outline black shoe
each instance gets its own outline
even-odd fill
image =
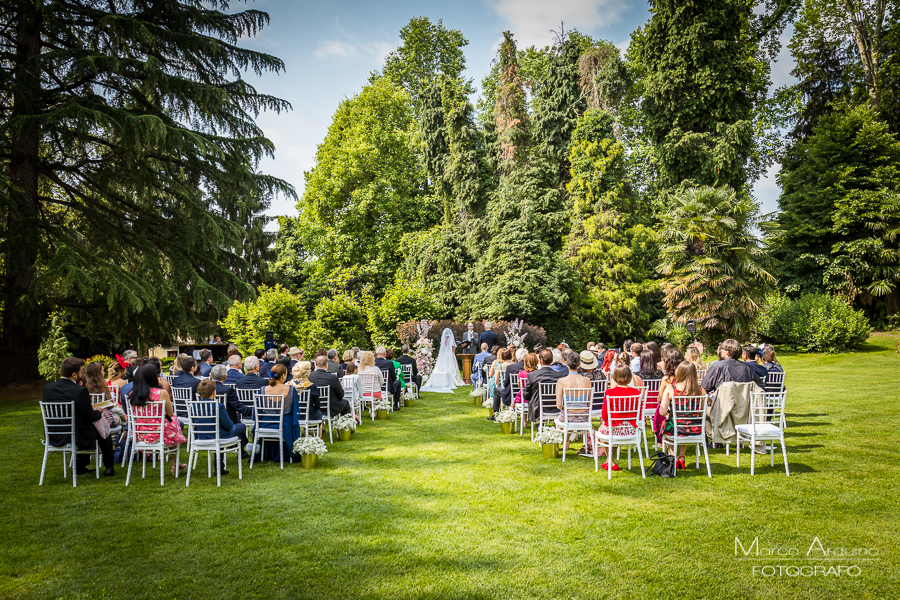
[[[92,468],[80,468],[76,470],[76,475],[84,475],[90,473],[92,473],[96,470]]]
[[[115,474],[113,466],[108,468],[104,470],[104,476],[109,477],[114,476]]]
[[[217,468],[217,475],[222,475],[222,476],[230,474],[228,473],[230,472],[226,469],[219,468],[218,470]]]
[[[495,417],[493,416],[489,416],[491,417],[487,417],[487,420],[492,421],[492,422],[495,421]]]
[[[250,456],[250,454],[245,451],[242,451],[241,454],[241,459],[245,460],[249,460]]]

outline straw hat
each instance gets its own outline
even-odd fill
[[[586,369],[593,369],[597,368],[598,364],[596,356],[590,351],[586,350],[581,352],[580,351],[581,368]]]
[[[294,346],[288,350],[288,355],[291,356],[298,355],[302,352],[301,351],[298,347]]]

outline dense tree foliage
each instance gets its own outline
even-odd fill
[[[284,110],[288,103],[257,91],[240,77],[244,70],[281,72],[284,64],[275,57],[239,47],[239,40],[256,34],[268,21],[267,14],[253,10],[227,12],[228,2],[187,0],[145,1],[34,0],[0,3],[0,129],[0,209],[3,325],[0,351],[9,372],[24,377],[36,372],[39,331],[50,311],[58,307],[72,318],[144,342],[161,341],[177,333],[209,332],[218,312],[237,298],[251,298],[268,253],[261,214],[273,193],[294,194],[287,183],[258,173],[255,166],[274,149],[253,119],[262,110]]]

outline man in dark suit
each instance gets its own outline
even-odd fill
[[[273,347],[265,353],[265,360],[260,360],[259,365],[259,376],[264,379],[269,377],[269,372],[274,365],[277,358],[277,352]]]
[[[201,380],[190,374],[196,365],[196,361],[191,357],[182,358],[182,365],[183,371],[173,378],[171,385],[172,388],[189,388],[191,391],[191,399],[195,399],[195,395],[197,392],[197,386]]]
[[[328,370],[328,361],[326,356],[317,356],[315,360],[315,369],[309,374],[309,381],[318,387],[329,387],[329,398],[330,412],[332,417],[345,414],[351,414],[351,410],[349,402],[344,399],[344,391],[337,376]]]
[[[491,330],[492,324],[493,323],[485,321],[483,325],[484,325],[484,332],[480,334],[480,341],[482,344],[486,343],[489,350],[492,350],[495,345],[498,345],[499,340],[497,334]]]
[[[112,437],[100,438],[93,423],[103,418],[101,412],[92,408],[89,391],[81,385],[84,371],[84,360],[70,356],[62,361],[60,370],[62,376],[58,381],[47,384],[43,392],[43,401],[48,402],[73,402],[75,421],[75,445],[80,450],[94,450],[94,443],[98,443],[102,456],[106,476],[113,476],[114,454]],[[90,461],[90,455],[81,454],[76,457],[76,474],[84,474],[90,471],[87,467]],[[67,436],[53,435],[47,442],[54,446],[63,446],[71,441]]]
[[[467,331],[463,334],[461,344],[463,350],[462,353],[467,354],[475,354],[480,346],[479,334],[474,329],[474,323],[467,323]]]
[[[233,355],[228,357],[227,364],[228,369],[225,381],[228,384],[235,384],[245,376],[242,367],[242,359],[240,355]]]
[[[254,416],[252,408],[243,404],[239,399],[235,390],[230,386],[225,384],[227,368],[222,365],[215,365],[210,372],[210,379],[215,381],[217,396],[225,395],[225,404],[229,417],[233,423],[240,423],[239,415],[250,417]],[[242,448],[246,445],[247,439],[245,431],[241,437]]]
[[[137,368],[136,361],[138,357],[137,352],[129,349],[123,353],[123,358],[128,364],[125,370],[125,378],[127,382],[133,382],[134,372]]]
[[[504,405],[508,407],[512,404],[512,374],[517,374],[524,369],[524,359],[528,352],[525,348],[521,348],[516,351],[516,361],[509,365],[506,370],[507,375],[504,388],[495,390],[493,408],[495,413],[500,410],[501,398]],[[492,415],[488,420],[494,420]]]
[[[211,351],[207,349],[202,349],[199,354],[200,360],[200,375],[207,378],[212,367],[213,356]]]
[[[235,385],[235,389],[248,389],[257,390],[267,385],[268,381],[259,375],[260,363],[256,356],[251,356],[244,359],[243,366],[248,373],[238,380]]]
[[[387,390],[392,395],[395,411],[400,410],[401,384],[397,377],[395,366],[392,361],[386,358],[386,349],[382,346],[378,346],[375,351],[376,356],[374,365],[383,371],[388,371],[388,381]]]
[[[563,372],[552,369],[553,355],[550,349],[545,348],[540,351],[538,355],[540,366],[537,370],[529,374],[525,385],[522,391],[522,400],[528,403],[529,407],[529,416],[531,421],[536,421],[539,417],[540,395],[540,389],[539,384],[544,383],[554,383],[563,377],[568,375],[568,371]]]
[[[766,377],[757,375],[750,365],[740,360],[742,356],[742,349],[739,343],[733,339],[727,339],[720,344],[717,352],[719,359],[711,364],[700,386],[712,395],[722,383],[729,382],[745,383],[750,382],[755,382],[762,387]]]
[[[337,361],[337,352],[334,348],[327,351],[327,368],[328,372],[335,374],[338,379],[344,378],[344,371],[340,364]]]
[[[403,365],[411,365],[412,381],[416,385],[417,389],[421,387],[422,378],[419,374],[416,360],[410,354],[410,349],[408,344],[404,344],[401,349],[403,353],[395,360]]]

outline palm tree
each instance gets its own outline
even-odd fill
[[[663,217],[663,224],[658,236],[661,246],[661,262],[659,270],[662,275],[666,306],[672,319],[679,324],[694,319],[698,330],[707,341],[727,334],[740,340],[748,333],[766,295],[772,290],[777,280],[771,273],[774,262],[750,231],[757,221],[758,208],[749,196],[736,194],[731,188],[704,187],[686,189],[673,199],[673,206]]]

